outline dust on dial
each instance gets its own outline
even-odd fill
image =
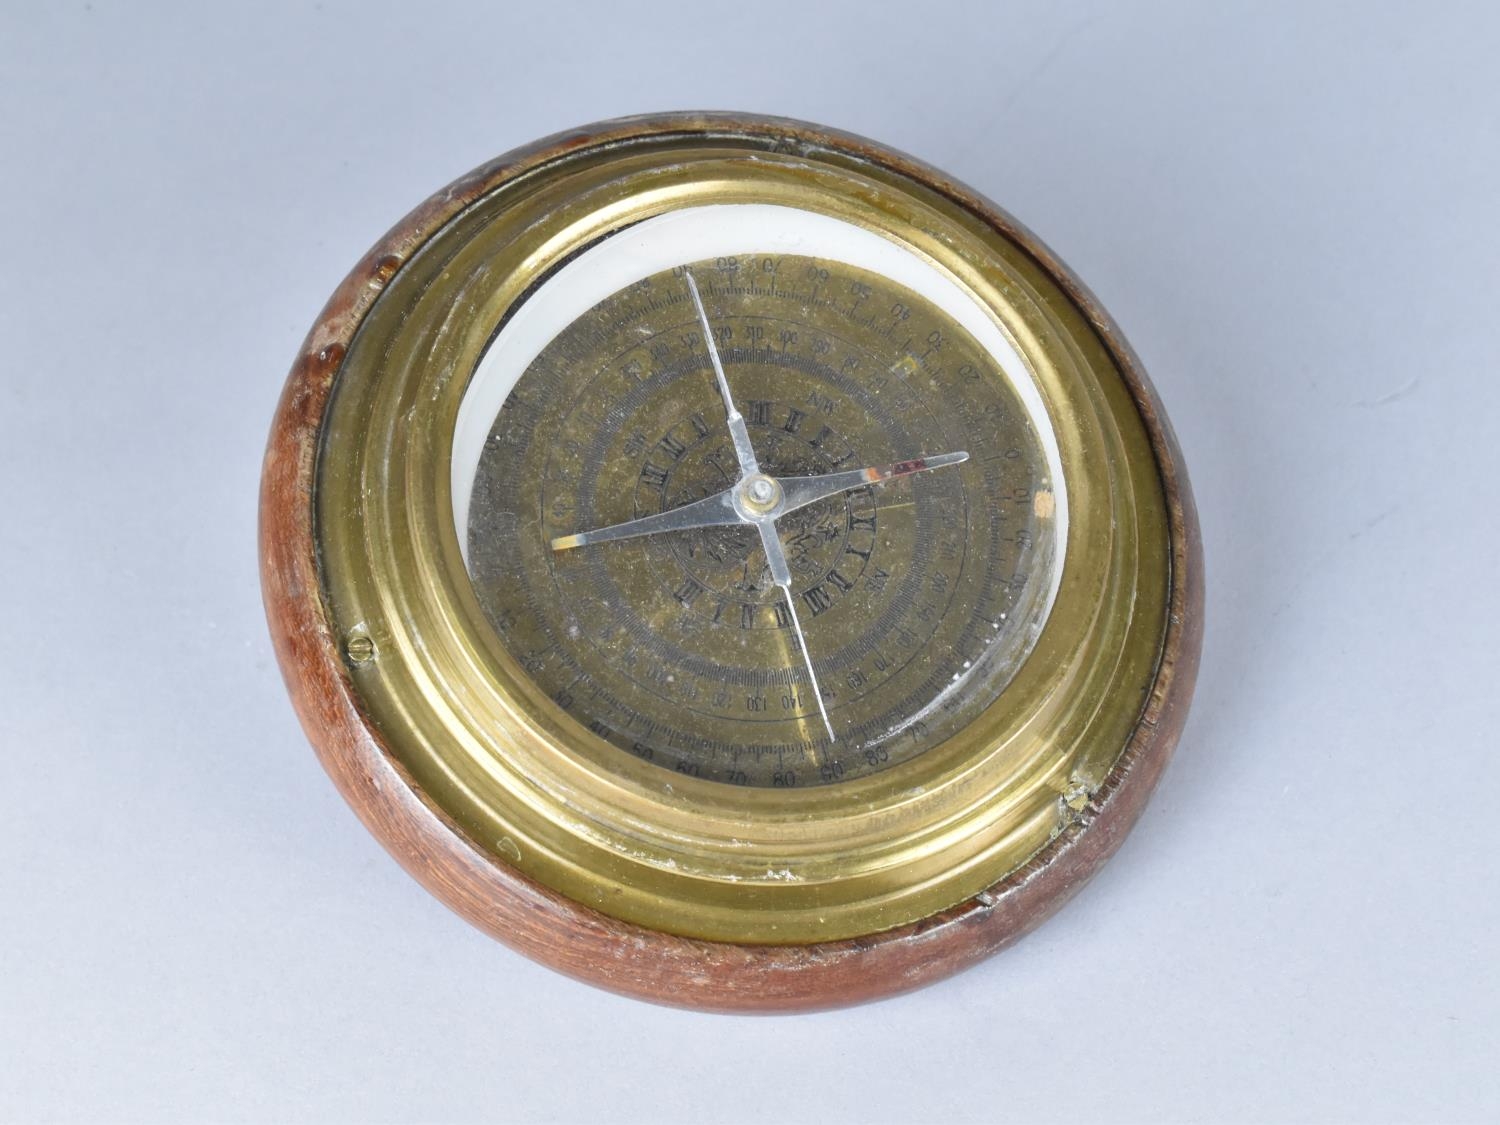
[[[946,739],[994,703],[1029,652],[1049,609],[1061,562],[1054,484],[1038,421],[994,356],[939,305],[887,277],[849,264],[788,253],[750,253],[682,264],[632,283],[576,316],[521,373],[484,441],[467,509],[467,560],[479,601],[510,653],[559,706],[607,742],[671,771],[731,784],[784,787],[837,783],[908,761]]]

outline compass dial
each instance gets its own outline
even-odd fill
[[[997,700],[1042,626],[1058,566],[1054,487],[1038,431],[1022,399],[987,352],[941,307],[892,280],[843,262],[792,254],[747,253],[678,265],[625,286],[566,325],[527,367],[495,417],[478,462],[466,531],[469,566],[481,604],[512,655],[560,708],[623,751],[682,774],[741,786],[794,787],[836,783],[906,762],[946,739]],[[746,477],[730,422],[731,408],[744,420],[760,494],[735,491]],[[758,505],[774,516],[769,544],[754,519]],[[790,583],[778,586],[773,556],[779,544]],[[604,539],[614,527],[634,534]]]

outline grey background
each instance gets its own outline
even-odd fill
[[[1496,1120],[1500,1112],[1495,780],[1500,243],[1500,25],[1494,5],[905,4],[175,5],[10,3],[0,17],[0,749],[0,1118],[99,1120]],[[723,1018],[659,1009],[596,992],[532,965],[471,929],[416,887],[357,825],[317,766],[288,706],[262,622],[254,532],[260,453],[283,376],[323,299],[375,238],[428,193],[486,158],[551,131],[623,113],[705,106],[797,115],[870,135],[936,163],[1003,203],[1070,261],[1126,329],[1168,404],[1196,486],[1210,567],[1209,626],[1198,699],[1180,751],[1147,815],[1116,861],[1053,922],[1009,952],[939,987],[858,1010],[796,1018]]]

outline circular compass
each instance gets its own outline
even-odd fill
[[[431,890],[502,941],[593,983],[667,1002],[719,1008],[797,1008],[856,1001],[924,983],[996,949],[1051,913],[1115,848],[1152,789],[1186,715],[1200,638],[1202,562],[1181,459],[1148,382],[1107,317],[1041,244],[995,208],[933,171],[856,138],[785,120],[678,114],[603,124],[508,155],[438,194],[390,233],[335,294],[292,373],[273,431],[262,489],[263,578],[273,634],[295,703],[326,767],[370,829]]]
[[[910,760],[965,727],[994,702],[1031,647],[1056,589],[1058,507],[1044,442],[1023,398],[958,322],[917,293],[870,271],[805,254],[703,260],[647,276],[571,320],[522,374],[496,417],[480,458],[467,518],[468,560],[479,600],[507,646],[558,703],[617,747],[678,772],[733,784],[784,788],[841,782]],[[788,222],[768,208],[755,222]]]

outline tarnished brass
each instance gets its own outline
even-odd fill
[[[439,230],[391,280],[364,319],[338,374],[315,469],[316,532],[326,603],[361,701],[393,754],[478,847],[576,901],[656,930],[730,942],[799,943],[869,934],[925,917],[995,884],[1060,832],[1119,757],[1141,712],[1162,651],[1169,572],[1167,516],[1154,454],[1127,385],[1079,309],[1027,252],[946,199],[843,148],[780,150],[771,137],[662,133],[580,149],[497,188]],[[671,773],[622,753],[562,711],[517,662],[486,619],[463,562],[449,487],[454,424],[468,380],[498,325],[547,271],[611,232],[675,208],[722,202],[776,203],[830,215],[895,238],[951,276],[990,312],[1030,367],[1057,433],[1070,505],[1065,573],[1045,629],[1000,698],[945,741],[895,766],[838,784],[796,790],[741,788]]]
[[[469,561],[479,598],[510,652],[556,703],[627,752],[692,777],[777,788],[843,783],[916,757],[969,723],[993,700],[1030,651],[1058,575],[1051,470],[1021,399],[968,332],[921,296],[863,269],[801,255],[763,254],[693,263],[714,310],[712,325],[759,469],[802,483],[844,470],[853,486],[787,513],[781,524],[796,618],[777,584],[755,526],[742,522],[596,545],[570,532],[632,523],[724,495],[740,475],[734,443],[680,267],[643,279],[578,317],[544,350],[510,394],[486,441],[469,511]],[[748,478],[742,497],[710,508],[715,520],[777,511],[783,488],[764,473]],[[815,662],[835,734],[827,736],[800,649],[799,632]],[[930,455],[939,467],[871,484],[879,466]]]

